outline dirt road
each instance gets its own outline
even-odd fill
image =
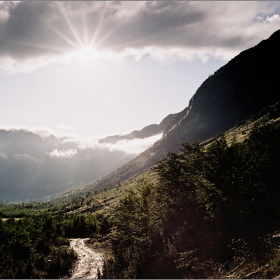
[[[85,243],[89,238],[82,239],[78,238],[79,239],[70,239],[70,245],[77,254],[78,255],[78,259],[75,267],[71,276],[71,279],[93,279],[97,278],[97,268],[101,269],[104,257],[102,253],[95,251],[87,246]]]

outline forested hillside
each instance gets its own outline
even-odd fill
[[[117,231],[111,240],[114,257],[104,263],[103,278],[224,278],[231,274],[232,278],[252,278],[270,278],[280,272],[276,263],[280,263],[278,246],[273,243],[272,233],[279,229],[279,207],[280,125],[278,121],[267,122],[263,121],[255,124],[247,139],[241,142],[234,140],[229,145],[223,136],[216,140],[204,149],[196,141],[192,144],[184,142],[180,153],[171,152],[155,166],[154,170],[158,176],[158,182],[154,184],[147,182],[141,184],[137,193],[132,192],[119,204],[113,221]],[[260,269],[255,273],[248,275],[255,269]]]

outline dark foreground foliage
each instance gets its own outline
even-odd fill
[[[116,227],[116,232],[111,240],[113,252],[113,258],[104,262],[102,278],[223,278],[228,273],[232,265],[237,259],[251,257],[256,259],[261,258],[260,263],[271,257],[274,252],[271,245],[263,238],[280,227],[279,222],[280,188],[279,184],[280,164],[280,126],[276,123],[265,124],[259,123],[250,133],[248,139],[241,143],[234,141],[229,146],[224,137],[213,142],[207,149],[203,149],[196,141],[194,144],[184,143],[181,153],[171,153],[157,164],[154,170],[158,175],[158,184],[143,182],[137,193],[131,192],[126,198],[122,200],[116,211],[114,222]]]
[[[16,220],[12,218],[5,221],[0,220],[0,278],[10,279],[15,278],[27,279],[36,278],[50,278],[55,279],[63,277],[69,277],[73,264],[77,258],[73,250],[69,248],[69,240],[66,238],[85,237],[89,237],[92,233],[105,234],[108,232],[109,226],[108,220],[101,214],[94,214],[83,216],[57,216],[45,215],[26,218]]]

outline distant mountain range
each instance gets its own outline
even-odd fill
[[[0,201],[15,202],[29,200],[41,199],[61,193],[78,186],[84,185],[94,181],[135,156],[118,151],[111,151],[100,149],[78,149],[77,144],[69,143],[63,143],[63,139],[52,136],[43,138],[38,135],[24,130],[10,131],[0,130]]]
[[[164,131],[164,136],[151,147],[132,160],[108,175],[98,182],[94,187],[98,189],[121,182],[133,176],[142,172],[153,165],[157,161],[164,157],[170,151],[178,151],[182,143],[186,141],[191,143],[197,140],[201,142],[218,134],[223,132],[249,117],[280,97],[280,89],[278,65],[280,64],[280,29],[266,40],[261,41],[258,45],[242,52],[206,79],[198,89],[190,101],[188,106],[181,112],[174,115],[171,121]]]
[[[126,135],[116,135],[107,137],[103,139],[93,139],[93,143],[88,143],[78,142],[74,139],[64,137],[58,138],[52,135],[44,137],[29,131],[21,130],[0,130],[0,202],[16,202],[28,200],[38,200],[47,198],[93,182],[135,157],[138,153],[125,152],[124,150],[127,144],[135,139],[147,139],[152,136],[162,134],[175,115],[168,115],[159,125],[155,124],[146,127],[139,131],[134,131]],[[122,149],[117,148],[121,144]]]

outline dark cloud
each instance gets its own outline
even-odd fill
[[[206,16],[204,12],[198,11],[194,11],[190,9],[188,3],[176,2],[147,2],[145,9],[141,10],[132,18],[130,18],[123,22],[121,28],[107,40],[104,45],[108,47],[115,44],[121,44],[126,41],[130,47],[143,47],[147,45],[164,46],[185,45],[185,32],[180,32],[187,26],[203,20]]]
[[[193,53],[200,52],[217,54],[219,52],[223,57],[223,52],[241,50],[271,34],[280,27],[280,20],[264,21],[268,17],[280,11],[279,3],[261,2],[209,2],[161,1],[134,2],[78,1],[24,1],[19,3],[9,2],[1,2],[0,7],[0,58],[8,55],[16,61],[20,61],[29,58],[35,58],[69,52],[91,40],[94,36],[99,46],[99,50],[107,49],[121,51],[130,48],[143,52],[143,48],[152,47],[160,48],[168,52],[170,48],[180,48]],[[255,20],[262,14],[263,20]]]
[[[9,10],[9,17],[7,21],[1,24],[1,53],[10,55],[16,57],[22,57],[32,55],[36,55],[41,54],[45,52],[43,49],[32,46],[35,44],[39,45],[45,43],[44,38],[48,37],[42,24],[46,19],[48,8],[48,4],[45,2],[21,2],[15,6],[11,6]]]

